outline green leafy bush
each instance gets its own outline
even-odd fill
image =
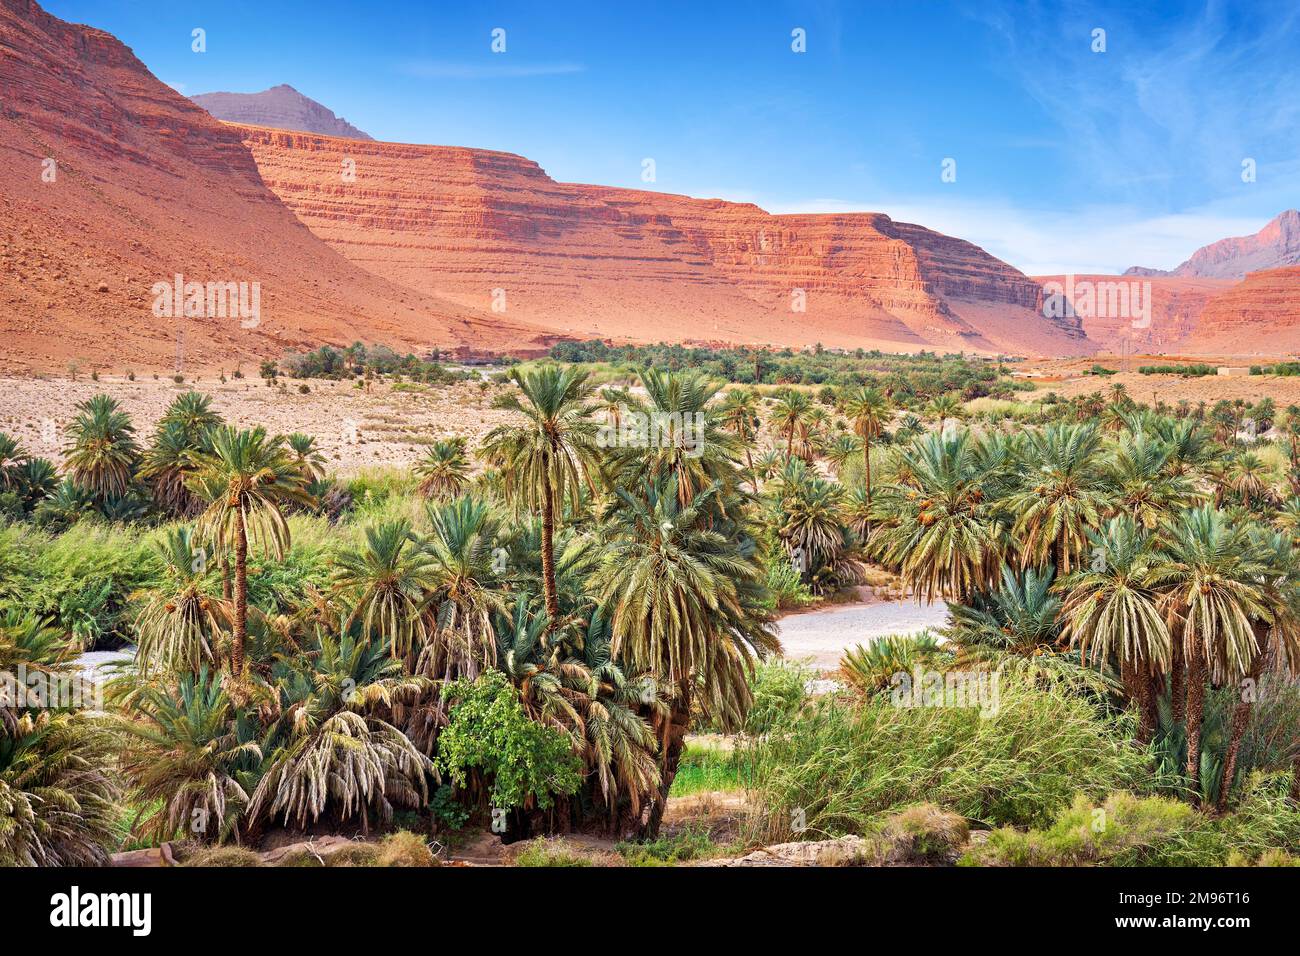
[[[462,679],[447,686],[446,695],[453,702],[449,724],[439,737],[438,763],[461,788],[469,784],[469,771],[477,771],[490,786],[492,805],[497,808],[550,807],[555,795],[572,795],[582,784],[582,761],[572,751],[568,735],[529,719],[514,687],[503,673],[492,669],[473,681]]]

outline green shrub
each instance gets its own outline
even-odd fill
[[[887,850],[885,855],[888,862],[927,863],[951,862],[969,840],[969,826],[963,817],[929,803],[923,803],[905,809],[887,819],[880,832]]]
[[[671,796],[683,796],[703,792],[733,790],[742,789],[741,766],[733,749],[688,740],[672,784]]]
[[[561,839],[554,838],[550,839],[543,838],[531,841],[514,857],[515,865],[521,867],[588,867],[594,864],[589,854]]]
[[[788,559],[782,556],[768,562],[766,570],[766,581],[767,595],[764,600],[768,610],[788,610],[803,607],[813,602],[814,598],[808,586],[804,583],[800,574],[793,568]]]
[[[630,866],[664,866],[701,859],[716,858],[727,854],[727,850],[716,845],[706,827],[687,827],[670,836],[662,836],[651,842],[618,842],[614,848]]]
[[[760,808],[749,821],[752,836],[769,843],[790,837],[795,820],[805,823],[807,837],[866,832],[880,815],[920,801],[932,801],[973,820],[996,824],[1044,825],[1080,791],[1097,797],[1116,789],[1136,788],[1150,778],[1150,756],[1127,743],[1132,730],[1126,721],[1101,718],[1090,704],[1060,687],[1039,688],[1023,678],[1003,673],[993,705],[985,708],[945,706],[895,706],[889,694],[861,702],[823,698],[763,738],[747,744],[745,758],[752,781],[752,805]]]
[[[462,679],[448,685],[445,694],[453,702],[449,723],[439,736],[438,763],[461,788],[469,785],[469,771],[476,771],[489,785],[494,808],[514,808],[535,805],[545,808],[552,805],[554,796],[575,794],[582,782],[582,761],[571,749],[569,737],[562,732],[529,719],[514,687],[502,672],[491,669],[473,681]]]
[[[1129,793],[1111,794],[1099,807],[1083,795],[1077,796],[1070,807],[1059,814],[1049,829],[1020,832],[1008,827],[995,830],[983,846],[971,849],[962,858],[963,865],[1039,866],[1070,866],[1100,864],[1134,866],[1161,862],[1166,852],[1185,833],[1201,825],[1198,813],[1187,804],[1169,798],[1156,796],[1139,798]]]
[[[745,724],[745,731],[752,735],[760,735],[768,732],[776,723],[797,713],[807,700],[807,684],[814,676],[811,669],[798,663],[784,660],[774,660],[758,665],[755,669],[751,685],[753,703]]]

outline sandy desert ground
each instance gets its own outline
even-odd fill
[[[1251,375],[1187,377],[1176,375],[1145,375],[1136,371],[1140,366],[1185,363],[1200,363],[1248,368],[1242,361],[1201,357],[1131,356],[1127,358],[1104,356],[1096,358],[1028,361],[1016,367],[1017,371],[1029,373],[1038,391],[1024,394],[1025,400],[1040,396],[1050,391],[1067,398],[1108,389],[1116,382],[1123,383],[1134,400],[1147,403],[1159,400],[1171,405],[1185,399],[1193,403],[1241,399],[1253,402],[1268,396],[1281,408],[1300,403],[1300,376]],[[1112,376],[1097,376],[1086,373],[1095,363],[1118,372]],[[1275,359],[1255,359],[1251,364],[1269,364],[1273,361],[1294,361],[1289,358]]]
[[[212,396],[214,407],[231,423],[246,427],[261,425],[276,433],[299,432],[315,436],[332,472],[345,477],[371,467],[403,467],[423,457],[425,446],[437,439],[463,434],[473,445],[494,426],[510,419],[510,413],[491,409],[491,398],[500,386],[470,382],[439,386],[374,384],[370,393],[355,388],[351,382],[309,380],[310,393],[300,394],[297,381],[289,381],[283,390],[257,379],[231,380],[224,384],[211,375],[177,384],[169,378],[142,375],[132,382],[123,377],[103,377],[97,383],[84,376],[78,379],[0,378],[0,429],[20,440],[29,453],[63,463],[64,427],[76,413],[75,405],[100,392],[114,396],[131,417],[140,440],[145,443],[170,402],[179,394],[192,388]]]

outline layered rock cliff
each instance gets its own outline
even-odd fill
[[[464,148],[359,142],[246,126],[238,130],[256,161],[263,180],[310,228],[356,264],[403,285],[570,335],[649,341],[665,340],[904,349],[936,348],[1068,355],[1092,350],[1077,321],[1046,319],[1038,308],[1038,285],[976,246],[874,213],[775,217],[754,205],[554,181],[534,162],[512,154]]]
[[[413,348],[538,343],[537,332],[499,317],[488,323],[479,314],[382,279],[348,261],[307,230],[266,186],[240,136],[155,78],[121,42],[101,30],[65,23],[28,0],[0,0],[0,366],[6,371],[61,368],[73,358],[86,367],[160,367],[173,363],[180,339],[188,367],[232,366],[238,361],[279,355],[288,347],[315,347],[323,342],[380,341]],[[177,273],[187,281],[259,284],[261,320],[254,326],[230,317],[196,317],[180,322],[155,315],[153,284],[173,281]]]

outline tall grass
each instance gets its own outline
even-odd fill
[[[880,815],[909,804],[929,801],[986,824],[1044,825],[1078,793],[1101,796],[1113,790],[1141,788],[1150,782],[1152,757],[1127,743],[1132,731],[1125,721],[1102,719],[1091,705],[1061,688],[1043,689],[1010,674],[1000,675],[998,707],[985,710],[947,706],[896,707],[887,694],[861,703],[832,698],[815,703],[746,748],[743,760],[752,783],[751,804],[757,808],[749,823],[752,837],[769,842],[791,838],[796,822],[806,822],[808,836],[865,832]]]

